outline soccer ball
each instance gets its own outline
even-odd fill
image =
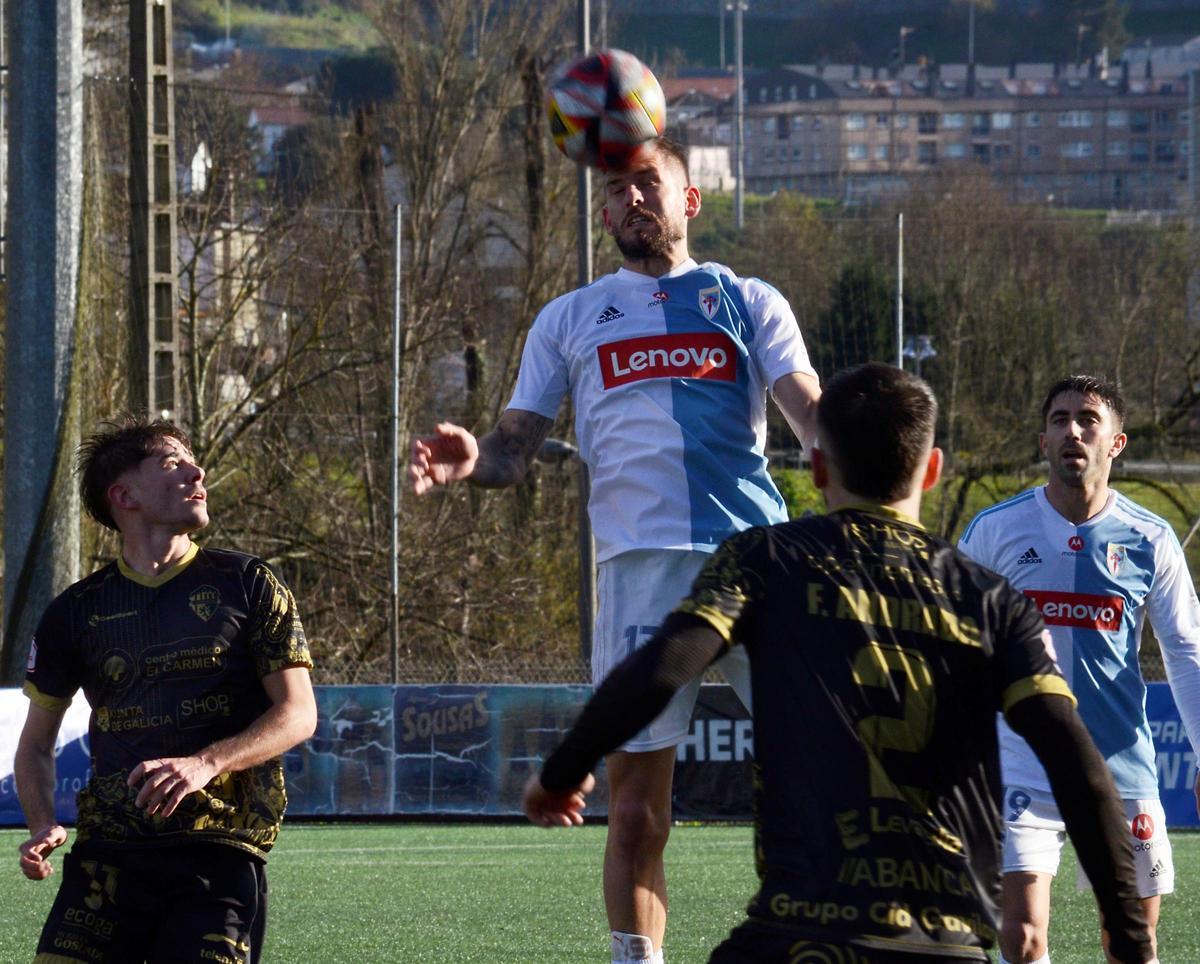
[[[644,142],[663,133],[666,119],[665,99],[660,84],[650,69],[632,54],[616,49],[602,49],[560,67],[547,89],[546,103],[551,134],[557,146],[569,159],[605,170],[619,168],[628,162]]]

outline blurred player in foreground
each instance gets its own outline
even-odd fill
[[[1160,646],[1172,690],[1194,748],[1200,748],[1200,607],[1181,547],[1168,523],[1108,487],[1111,466],[1125,446],[1125,404],[1117,386],[1089,375],[1066,377],[1051,388],[1043,404],[1040,446],[1051,467],[1047,483],[982,512],[965,531],[959,547],[976,561],[1005,576],[1036,604],[1053,638],[1058,663],[1078,701],[1079,714],[1107,762],[1124,805],[1126,834],[1135,854],[1138,890],[1154,937],[1162,895],[1173,892],[1173,864],[1159,792],[1155,753],[1145,709],[1146,689],[1137,660],[1142,628],[1148,614]],[[1063,845],[1063,821],[1045,773],[1022,736],[1000,726],[1005,818],[1001,947],[1004,961],[1049,963],[1047,944],[1051,889]]]
[[[206,960],[234,964],[259,960],[267,916],[265,857],[277,837],[286,801],[280,755],[312,734],[317,720],[308,649],[292,595],[262,560],[241,553],[197,547],[189,536],[209,523],[203,470],[195,463],[187,436],[170,422],[128,418],[87,439],[79,451],[83,503],[94,519],[122,535],[119,559],[68,588],[44,612],[31,647],[24,690],[31,702],[14,761],[18,795],[32,836],[19,846],[21,871],[33,881],[53,873],[48,857],[68,839],[54,811],[56,735],[75,691],[82,688],[92,709],[89,731],[92,775],[78,797],[77,841],[64,860],[62,884],[42,932],[36,962],[85,961],[94,964]]]
[[[756,860],[761,882],[744,922],[712,953],[714,962],[985,960],[996,935],[999,773],[995,714],[1000,709],[1044,761],[1082,862],[1101,885],[1096,891],[1111,927],[1113,960],[1144,963],[1153,957],[1114,787],[1046,647],[1044,627],[1032,603],[917,523],[922,491],[937,483],[943,456],[933,445],[937,403],[924,381],[886,365],[866,365],[833,378],[820,400],[813,480],[823,490],[830,514],[751,530],[727,539],[650,643],[615,670],[595,694],[563,743],[526,787],[525,810],[532,821],[549,826],[579,823],[594,763],[732,645],[749,652],[755,711]]]
[[[477,441],[466,429],[443,422],[434,436],[414,439],[409,473],[417,494],[460,478],[491,488],[520,482],[553,424],[561,400],[570,391],[576,412],[576,435],[591,477],[590,518],[596,541],[599,597],[592,668],[596,683],[652,634],[722,540],[739,529],[786,520],[785,505],[767,471],[764,453],[767,390],[802,440],[808,443],[819,388],[793,314],[782,295],[760,280],[739,278],[721,264],[699,264],[688,255],[687,226],[701,208],[700,191],[688,181],[686,156],[672,141],[657,139],[629,167],[605,175],[604,223],[625,259],[619,271],[553,301],[540,313],[529,332],[513,397],[494,430]],[[661,961],[667,901],[662,855],[669,834],[675,746],[687,735],[699,680],[645,719],[646,728],[609,747],[610,818],[604,868],[604,890],[614,963],[643,964]],[[748,707],[749,687],[743,658],[721,667]]]

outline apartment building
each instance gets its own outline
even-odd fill
[[[951,65],[908,68],[896,74],[848,65],[784,67],[751,75],[745,84],[744,165],[747,190],[766,193],[783,188],[856,202],[905,192],[927,174],[985,170],[1013,200],[1088,207],[1176,209],[1189,204],[1189,66],[1158,77],[1151,68],[1062,67],[1051,64],[1016,64],[1006,67]],[[683,120],[680,133],[694,145],[732,142],[732,99],[708,115]]]

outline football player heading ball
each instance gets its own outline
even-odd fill
[[[756,278],[741,278],[725,265],[693,261],[687,246],[688,222],[701,212],[701,190],[689,181],[686,153],[661,136],[650,141],[626,166],[605,172],[603,218],[623,257],[621,269],[546,305],[529,330],[514,395],[493,430],[477,440],[466,428],[445,423],[413,442],[409,474],[417,495],[462,478],[484,487],[511,485],[523,478],[568,392],[573,397],[579,450],[593,480],[588,509],[596,541],[599,597],[592,668],[596,683],[651,635],[723,539],[741,529],[786,519],[785,505],[768,473],[764,450],[768,391],[802,440],[810,439],[818,385],[793,312],[780,292]],[[667,908],[663,856],[671,822],[671,786],[676,744],[687,736],[698,680],[644,730],[607,757],[610,798],[604,889],[614,962],[661,962]],[[725,668],[726,676],[749,697],[744,664]]]

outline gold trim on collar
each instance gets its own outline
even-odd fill
[[[154,588],[164,584],[179,574],[192,562],[200,549],[194,541],[180,560],[167,569],[160,572],[154,576],[148,576],[133,570],[120,555],[117,560],[119,570],[125,577],[138,584],[150,588]]]

